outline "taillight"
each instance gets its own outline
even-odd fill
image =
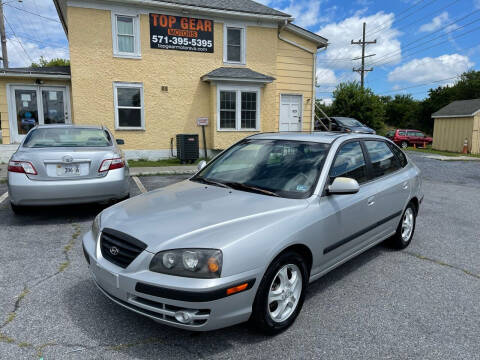
[[[27,174],[36,175],[38,174],[35,168],[30,162],[26,161],[15,161],[11,160],[13,161],[9,161],[8,167],[8,171],[10,172],[23,173]]]
[[[122,168],[125,166],[125,161],[121,158],[116,158],[114,159],[107,159],[103,161],[98,171],[99,172],[105,172],[111,170]]]

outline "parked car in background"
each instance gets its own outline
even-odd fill
[[[383,137],[372,135],[318,132],[314,133],[282,133],[258,134],[247,138],[229,148],[204,167],[204,161],[199,165],[200,171],[190,179],[131,199],[106,209],[95,218],[91,230],[83,236],[84,253],[95,282],[102,293],[117,304],[161,323],[189,330],[203,331],[217,329],[250,320],[255,328],[270,333],[278,333],[291,325],[301,310],[308,284],[350,259],[384,240],[397,249],[409,246],[413,236],[416,216],[423,198],[419,170],[396,145]]]
[[[412,145],[421,146],[428,145],[432,144],[433,140],[431,137],[429,137],[422,132],[418,130],[404,129],[398,129],[396,130],[392,130],[387,133],[386,136],[388,138],[398,145],[405,149],[409,146],[414,146]]]
[[[123,199],[129,197],[129,169],[121,151],[117,144],[123,144],[123,140],[115,140],[109,130],[103,127],[62,125],[35,126],[27,135],[8,163],[8,190],[12,208],[16,212],[21,211],[24,206],[73,204],[106,201]]]
[[[331,131],[348,132],[357,133],[372,134],[376,134],[376,131],[368,127],[357,120],[353,118],[343,117],[330,117],[332,122],[331,127]],[[315,125],[315,131],[324,131],[325,129],[321,126],[318,120]],[[322,123],[328,127],[329,121],[327,118],[321,118]]]

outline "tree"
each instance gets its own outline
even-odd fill
[[[351,117],[356,119],[370,127],[376,130],[380,130],[383,126],[385,117],[385,107],[379,96],[375,95],[371,89],[367,88],[363,89],[357,81],[339,84],[333,93],[334,100],[332,106],[332,113],[336,116],[340,116]]]
[[[395,95],[395,97],[386,103],[385,107],[386,111],[386,122],[390,125],[394,126],[398,128],[413,128],[418,127],[419,123],[420,113],[420,101],[414,100],[412,95]]]
[[[70,66],[70,60],[66,59],[58,58],[54,58],[50,60],[48,60],[42,56],[41,56],[38,63],[34,62],[30,66],[34,68],[45,67],[66,66]]]

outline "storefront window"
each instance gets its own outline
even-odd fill
[[[135,83],[115,83],[114,87],[115,91],[116,123],[116,129],[144,129],[143,98],[143,85]]]
[[[42,90],[43,109],[44,119],[44,124],[65,124],[65,117],[64,110],[65,112],[64,97],[64,91],[50,90]]]

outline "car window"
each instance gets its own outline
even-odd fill
[[[360,184],[367,181],[367,177],[366,164],[361,146],[359,142],[349,142],[341,147],[337,154],[329,175],[332,181],[337,177],[346,177],[355,179]]]
[[[398,134],[400,136],[406,136],[406,132],[404,131],[399,131]]]
[[[407,134],[409,136],[417,136],[417,133],[413,131],[408,131]]]
[[[388,137],[393,137],[395,133],[395,131],[393,130],[389,131],[388,131],[386,135]]]
[[[372,164],[373,175],[375,179],[382,176],[387,175],[401,168],[400,162],[386,143],[382,141],[364,141]]]
[[[400,148],[394,144],[390,143],[388,143],[388,144],[393,152],[397,157],[399,159],[400,163],[401,166],[404,167],[408,164],[408,161],[406,156]]]
[[[191,181],[211,181],[224,184],[233,188],[247,191],[247,187],[265,190],[287,198],[305,198],[311,195],[319,175],[322,170],[324,160],[328,152],[329,146],[323,143],[281,140],[259,140],[251,139],[238,143],[223,153],[194,177]]]
[[[416,135],[414,136],[421,137],[422,137],[422,138],[426,136],[421,132],[417,132],[415,133]]]
[[[23,146],[30,148],[68,147],[107,147],[112,145],[111,138],[108,138],[106,132],[101,129],[89,128],[61,127],[50,128],[40,128],[33,130],[25,140]]]

